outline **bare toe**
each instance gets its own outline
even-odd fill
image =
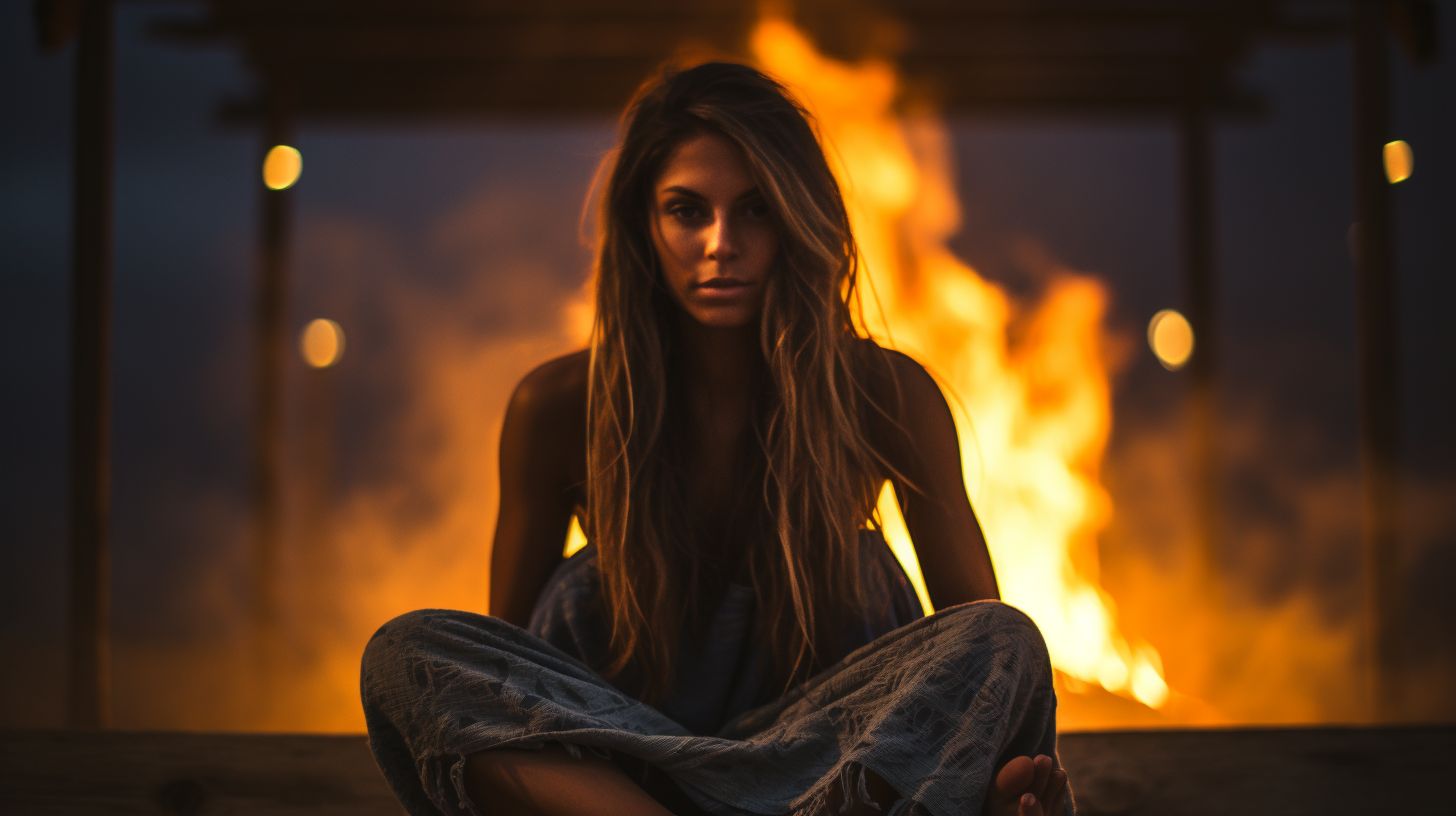
[[[1068,791],[1068,777],[1064,769],[1057,768],[1052,775],[1049,790],[1044,798],[1047,816],[1055,816],[1063,811],[1063,803]]]
[[[991,816],[1023,816],[1030,813],[1040,816],[1040,806],[1036,805],[1037,811],[1028,811],[1026,805],[1035,803],[1035,798],[1030,787],[1035,780],[1036,769],[1032,757],[1018,756],[1007,761],[998,772],[988,795],[985,812]],[[1030,803],[1024,801],[1027,795],[1033,796]]]
[[[1045,816],[1039,800],[1032,793],[1026,793],[1020,797],[1017,816]]]
[[[1034,778],[1029,790],[1041,802],[1047,801],[1049,792],[1048,788],[1055,769],[1055,764],[1050,756],[1042,754],[1034,757]]]
[[[998,797],[1014,802],[1016,797],[1030,789],[1035,777],[1035,766],[1031,757],[1020,756],[1009,759],[998,773],[993,786]]]

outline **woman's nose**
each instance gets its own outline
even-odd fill
[[[736,235],[729,218],[725,215],[716,216],[710,226],[706,250],[709,258],[721,261],[736,256]]]

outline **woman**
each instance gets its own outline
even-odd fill
[[[542,364],[518,385],[507,408],[500,454],[501,502],[492,558],[490,616],[426,609],[387,622],[366,649],[361,686],[372,749],[388,781],[411,813],[748,813],[1043,814],[1071,810],[1065,774],[1055,763],[1055,702],[1044,643],[1027,617],[1001,604],[987,551],[964,490],[954,425],[942,394],[918,363],[857,336],[850,315],[857,255],[842,197],[805,113],[776,82],[745,65],[710,63],[651,80],[630,103],[602,199],[594,333],[588,350]],[[878,488],[887,478],[896,486],[937,613],[924,618],[909,582],[870,521]],[[559,551],[574,513],[592,543],[563,562]]]

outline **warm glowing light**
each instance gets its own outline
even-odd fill
[[[1107,289],[1096,278],[1046,263],[1042,296],[1031,303],[1013,296],[949,253],[949,239],[961,228],[948,133],[932,116],[904,114],[894,70],[886,63],[841,63],[825,58],[788,23],[768,21],[754,29],[751,47],[759,65],[786,81],[818,116],[865,255],[866,326],[881,343],[913,353],[942,381],[955,413],[966,482],[989,545],[1003,597],[1036,621],[1048,644],[1059,695],[1101,697],[1106,684],[1119,711],[1144,705],[1176,710],[1193,699],[1184,680],[1170,690],[1158,652],[1139,638],[1098,581],[1099,537],[1109,525],[1112,504],[1098,478],[1111,426],[1110,362],[1120,351],[1104,329]],[[499,402],[532,361],[581,347],[593,323],[593,288],[585,281],[554,325],[534,325],[502,342],[481,343],[477,334],[440,319],[433,300],[385,298],[389,317],[426,340],[411,372],[412,395],[404,410],[408,457],[397,478],[355,487],[329,511],[330,535],[284,549],[290,565],[279,585],[288,598],[290,666],[305,667],[255,704],[257,667],[251,650],[211,641],[217,661],[182,652],[173,664],[157,664],[151,689],[206,666],[210,673],[199,682],[177,685],[195,715],[177,724],[188,729],[361,732],[364,726],[358,700],[360,657],[372,633],[394,615],[421,607],[487,611],[481,579],[486,570],[499,424],[486,421],[481,406]],[[1325,618],[1322,606],[1301,607],[1279,620],[1217,620],[1219,632],[1299,632],[1299,642],[1251,636],[1247,670],[1226,681],[1269,701],[1262,709],[1299,722],[1310,676],[1284,674],[1284,684],[1264,682],[1293,649],[1320,635],[1319,626],[1294,624]],[[878,505],[885,534],[925,602],[925,585],[891,491],[884,490]],[[1202,633],[1167,645],[1188,650],[1168,667],[1187,672],[1189,654],[1216,668],[1220,654],[1204,649],[1210,617],[1202,615]],[[221,560],[213,572],[197,576],[198,587],[228,586],[231,564]],[[1120,584],[1160,596],[1169,590],[1149,566],[1146,580]],[[586,541],[575,520],[564,549],[575,553]],[[348,603],[332,603],[334,589],[347,590]],[[470,297],[497,297],[490,286]]]
[[[569,558],[588,543],[578,517],[574,514],[571,519],[567,537],[563,552],[563,557]]]
[[[277,145],[269,150],[264,160],[262,172],[265,185],[271,190],[284,190],[295,184],[301,174],[302,168],[301,154],[296,148],[286,145]]]
[[[1194,337],[1192,327],[1184,316],[1175,310],[1166,309],[1156,313],[1149,322],[1148,331],[1148,342],[1153,352],[1161,364],[1170,371],[1175,371],[1183,367],[1191,357],[1194,347]]]
[[[1386,175],[1390,184],[1397,184],[1409,178],[1413,171],[1413,153],[1408,143],[1402,140],[1395,140],[1385,144],[1383,154]]]
[[[883,345],[906,350],[940,379],[955,408],[966,482],[989,546],[1004,600],[1028,613],[1041,630],[1065,688],[1099,687],[1154,708],[1170,697],[1156,650],[1120,631],[1112,598],[1097,585],[1096,537],[1111,515],[1110,501],[1097,476],[1111,425],[1111,400],[1103,315],[1108,297],[1104,285],[1085,275],[1055,268],[1040,302],[1025,305],[951,254],[947,245],[961,224],[945,127],[929,116],[907,117],[899,105],[899,79],[890,64],[874,61],[850,64],[824,57],[798,29],[782,19],[765,19],[754,28],[749,47],[760,66],[785,82],[814,114],[850,211],[854,233],[865,258],[860,293],[867,298],[862,326]],[[876,505],[882,530],[928,609],[930,603],[914,550],[890,488],[884,488]]]
[[[1132,691],[1135,698],[1153,708],[1163,707],[1169,696],[1169,689],[1162,676],[1162,662],[1157,652],[1149,648],[1145,648],[1139,651],[1132,679]]]
[[[324,319],[315,319],[306,326],[300,338],[300,351],[305,362],[313,368],[327,368],[337,363],[344,350],[345,340],[342,328],[332,320]]]
[[[904,568],[915,589],[924,611],[929,614],[934,611],[915,553],[892,486],[887,480],[883,485],[879,495],[876,508],[883,533],[893,552]]]

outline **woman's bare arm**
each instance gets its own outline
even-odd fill
[[[499,483],[500,501],[491,557],[489,606],[490,614],[525,627],[537,599],[554,568],[559,564],[573,508],[570,494],[569,457],[576,453],[574,442],[583,436],[584,392],[578,390],[580,355],[571,355],[543,364],[525,377],[512,393],[503,424],[499,453]]]
[[[951,412],[938,385],[919,363],[903,353],[887,351],[900,391],[896,418],[899,425],[881,436],[890,442],[884,447],[887,459],[922,492],[897,483],[895,488],[933,606],[938,609],[968,601],[999,598],[999,591],[983,533],[970,505],[964,483],[957,432]],[[885,403],[895,405],[892,398]]]

